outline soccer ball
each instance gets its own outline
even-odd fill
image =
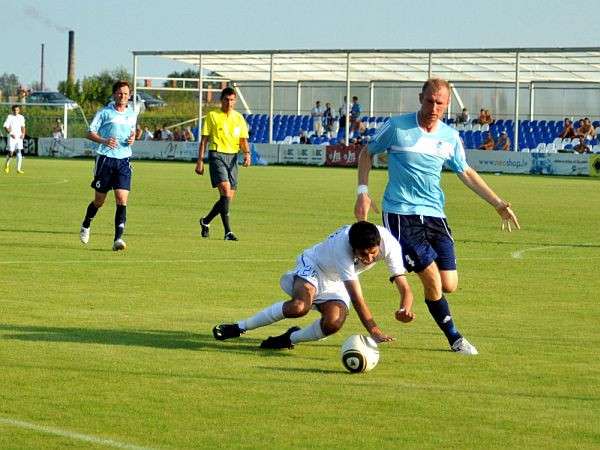
[[[343,365],[350,373],[368,372],[372,370],[377,364],[379,360],[379,352],[377,344],[371,337],[362,335],[353,335],[346,340],[342,346],[340,353]]]

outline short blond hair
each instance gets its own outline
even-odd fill
[[[426,92],[427,88],[431,86],[431,88],[435,91],[439,91],[442,87],[446,88],[449,93],[451,89],[449,82],[443,79],[439,78],[429,78],[424,84],[422,88],[422,93],[424,94]]]

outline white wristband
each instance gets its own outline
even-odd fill
[[[364,194],[368,194],[368,186],[363,184],[359,185],[358,184],[357,191],[357,195]]]

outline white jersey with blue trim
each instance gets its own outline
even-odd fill
[[[442,168],[445,162],[455,173],[463,173],[468,167],[463,146],[457,131],[438,120],[436,132],[428,133],[419,126],[417,120],[417,112],[391,118],[381,126],[368,146],[369,153],[375,154],[387,151],[389,180],[383,198],[383,211],[404,215],[420,215],[444,218],[444,195],[440,185]]]
[[[127,141],[135,129],[137,119],[137,115],[131,108],[127,108],[122,112],[115,110],[112,104],[99,110],[94,117],[87,131],[93,132],[105,139],[114,138],[118,140],[119,144],[116,148],[111,148],[104,145],[100,144],[97,150],[97,154],[119,159],[129,158],[132,154],[132,150]]]
[[[386,228],[377,226],[381,238],[380,243],[380,251],[374,262],[369,265],[365,265],[356,259],[352,248],[349,242],[349,234],[350,226],[348,225],[339,229],[322,242],[304,251],[302,255],[307,257],[318,266],[319,270],[328,281],[342,281],[357,280],[360,273],[373,267],[376,262],[382,260],[386,261],[390,275],[401,275],[405,272],[400,244]]]

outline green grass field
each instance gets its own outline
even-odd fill
[[[339,359],[339,347],[350,334],[365,333],[353,311],[341,332],[321,342],[299,345],[291,351],[260,351],[257,346],[266,336],[280,334],[294,322],[286,321],[247,333],[238,340],[217,343],[210,332],[215,324],[244,318],[285,296],[279,289],[279,276],[292,266],[296,255],[340,226],[352,222],[356,172],[350,169],[288,167],[254,167],[241,170],[241,185],[232,208],[232,224],[240,242],[223,242],[220,220],[213,221],[211,239],[202,240],[197,222],[217,198],[206,177],[195,176],[192,163],[135,162],[126,233],[127,252],[112,253],[114,206],[112,198],[94,219],[90,244],[82,246],[77,233],[91,194],[92,160],[49,160],[30,158],[25,161],[25,176],[0,173],[0,448],[273,448],[454,448],[600,448],[600,311],[600,179],[525,176],[483,176],[504,199],[511,201],[523,227],[520,232],[500,233],[498,215],[449,173],[444,175],[448,217],[456,242],[460,279],[459,291],[448,296],[457,326],[481,353],[474,358],[453,354],[426,310],[418,278],[410,274],[417,318],[409,325],[394,321],[398,293],[388,281],[384,263],[361,277],[366,299],[380,327],[398,341],[381,345],[380,363],[370,374],[346,374]],[[379,200],[388,175],[374,170],[369,190]],[[314,312],[294,323],[304,326],[317,318]]]

